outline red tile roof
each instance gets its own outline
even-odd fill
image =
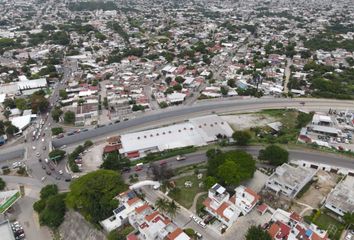
[[[178,228],[174,230],[174,231],[167,235],[167,239],[169,240],[173,240],[175,239],[183,232],[181,228]]]
[[[153,212],[152,214],[145,216],[145,219],[149,222],[153,220],[153,219],[159,215],[159,212],[157,211]]]
[[[290,216],[290,220],[291,219],[297,222],[301,222],[302,219],[300,215],[295,212],[292,212]]]
[[[280,230],[280,228],[277,223],[273,223],[269,229],[268,228],[268,232],[272,239],[274,239],[274,238]]]
[[[277,238],[282,239],[287,238],[290,232],[291,228],[287,225],[281,222],[277,222],[278,226],[280,227],[280,231],[276,236]]]
[[[133,233],[129,235],[126,237],[126,240],[138,240],[137,236]]]
[[[227,221],[228,221],[230,220],[226,217],[225,217],[223,213],[224,213],[225,209],[229,207],[230,206],[227,202],[223,202],[221,205],[216,211],[217,214],[222,217]]]
[[[268,208],[268,205],[264,203],[262,204],[257,207],[257,211],[258,211],[263,214]]]
[[[151,207],[147,204],[145,204],[139,207],[135,208],[136,213],[138,213],[138,214],[142,212],[148,208],[149,208]]]
[[[128,200],[127,202],[130,207],[132,205],[141,199],[137,197],[135,197],[133,198]]]

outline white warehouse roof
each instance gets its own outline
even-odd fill
[[[169,149],[191,146],[200,146],[205,145],[217,139],[216,135],[220,134],[228,137],[232,136],[233,131],[227,122],[226,122],[217,115],[210,115],[191,119],[190,118],[189,122],[177,124],[165,127],[149,130],[125,134],[121,136],[122,148],[119,152],[126,153],[137,151],[152,150],[157,150],[161,151]]]

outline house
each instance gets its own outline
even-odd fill
[[[133,211],[129,216],[129,223],[140,233],[135,237],[142,240],[149,239],[162,240],[169,239],[174,240],[172,239],[183,240],[189,240],[190,238],[179,228],[168,218],[166,217],[158,211],[152,209],[148,204],[144,204]]]
[[[294,240],[298,239],[307,240],[329,240],[327,232],[318,228],[315,224],[308,224],[304,222],[300,215],[295,212],[287,212],[281,209],[277,209],[273,214],[270,222],[270,226],[267,230],[272,239],[277,240]]]
[[[291,198],[294,198],[308,182],[312,180],[317,171],[316,169],[302,167],[300,166],[295,167],[285,163],[278,167],[275,171],[268,179],[266,183],[266,188],[272,190],[278,194],[279,193]]]
[[[336,186],[328,195],[325,202],[325,207],[329,209],[337,214],[343,217],[345,213],[353,213],[354,211],[354,177],[347,175],[345,179],[338,183]]]
[[[128,223],[128,215],[132,213],[137,208],[144,205],[144,203],[141,199],[137,197],[134,191],[128,191],[120,194],[115,198],[120,201],[119,202],[119,206],[115,209],[113,211],[113,215],[110,217],[100,222],[101,225],[106,232],[109,232],[122,226]]]
[[[203,203],[207,212],[211,215],[215,217],[222,223],[227,227],[230,227],[238,218],[241,214],[245,215],[249,213],[257,203],[260,198],[257,193],[256,193],[250,189],[243,186],[240,186],[235,189],[235,194],[231,197],[224,187],[217,183],[213,187],[209,189],[208,193],[208,197]]]

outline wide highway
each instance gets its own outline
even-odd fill
[[[130,131],[134,131],[145,128],[150,128],[186,120],[193,117],[214,113],[239,112],[255,111],[265,109],[278,108],[303,108],[307,110],[328,111],[330,107],[333,109],[350,110],[354,110],[354,101],[343,101],[328,99],[302,99],[280,98],[261,98],[259,99],[253,98],[251,99],[234,99],[218,101],[208,101],[189,106],[179,106],[173,107],[163,110],[147,112],[134,119],[94,129],[71,136],[68,136],[61,139],[56,139],[52,141],[54,147],[59,147],[63,145],[68,145],[111,135]],[[303,101],[307,102],[303,107],[299,104]]]

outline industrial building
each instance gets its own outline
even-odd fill
[[[217,141],[218,137],[222,137],[231,138],[233,131],[227,122],[226,122],[217,115],[209,115],[207,116],[199,117],[191,119],[187,122],[154,129],[121,135],[122,148],[118,151],[122,154],[131,159],[137,159],[143,157],[147,154],[153,152],[157,152],[176,148],[180,148],[190,146],[202,146]]]

